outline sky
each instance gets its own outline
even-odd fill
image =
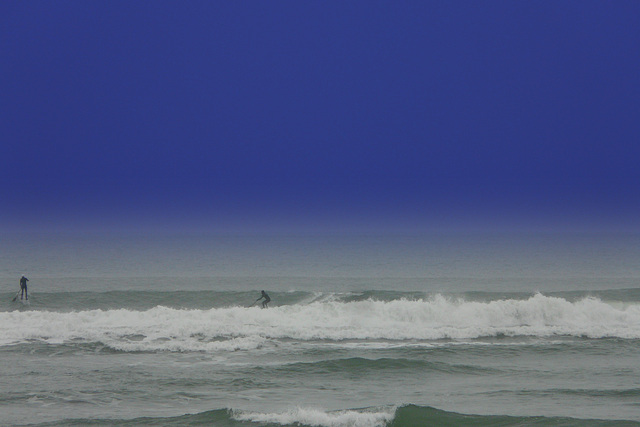
[[[255,0],[232,1],[26,1],[4,0],[0,7],[0,230],[203,230],[248,232],[264,230],[405,231],[484,229],[640,231],[640,1],[378,1]]]

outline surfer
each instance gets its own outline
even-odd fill
[[[20,280],[21,297],[21,301],[22,300],[24,296],[26,300],[28,300],[27,287],[27,282],[30,280],[26,278],[23,274]]]
[[[261,292],[261,297],[256,300],[256,302],[259,301],[264,298],[264,300],[262,304],[262,308],[268,308],[267,305],[271,300],[267,293],[263,290]]]

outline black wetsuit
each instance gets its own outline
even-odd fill
[[[27,285],[28,280],[29,281],[25,276],[22,276],[20,280],[21,296],[21,298],[22,300],[24,296],[28,301]]]
[[[270,298],[266,293],[265,291],[262,291],[262,295],[258,300],[262,299],[263,298],[265,299],[262,304],[263,309],[264,308],[267,308],[267,304],[269,303],[271,299]]]

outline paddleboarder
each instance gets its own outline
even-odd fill
[[[267,305],[271,300],[267,293],[263,290],[261,292],[261,297],[256,300],[256,302],[259,301],[264,298],[264,300],[262,303],[262,308],[268,308]]]
[[[24,296],[24,299],[28,300],[27,286],[27,282],[30,280],[26,278],[23,274],[20,280],[21,297],[20,299],[22,300]]]

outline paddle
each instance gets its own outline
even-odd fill
[[[17,298],[20,294],[20,291],[18,291],[16,295],[12,300],[12,302],[15,302]]]

